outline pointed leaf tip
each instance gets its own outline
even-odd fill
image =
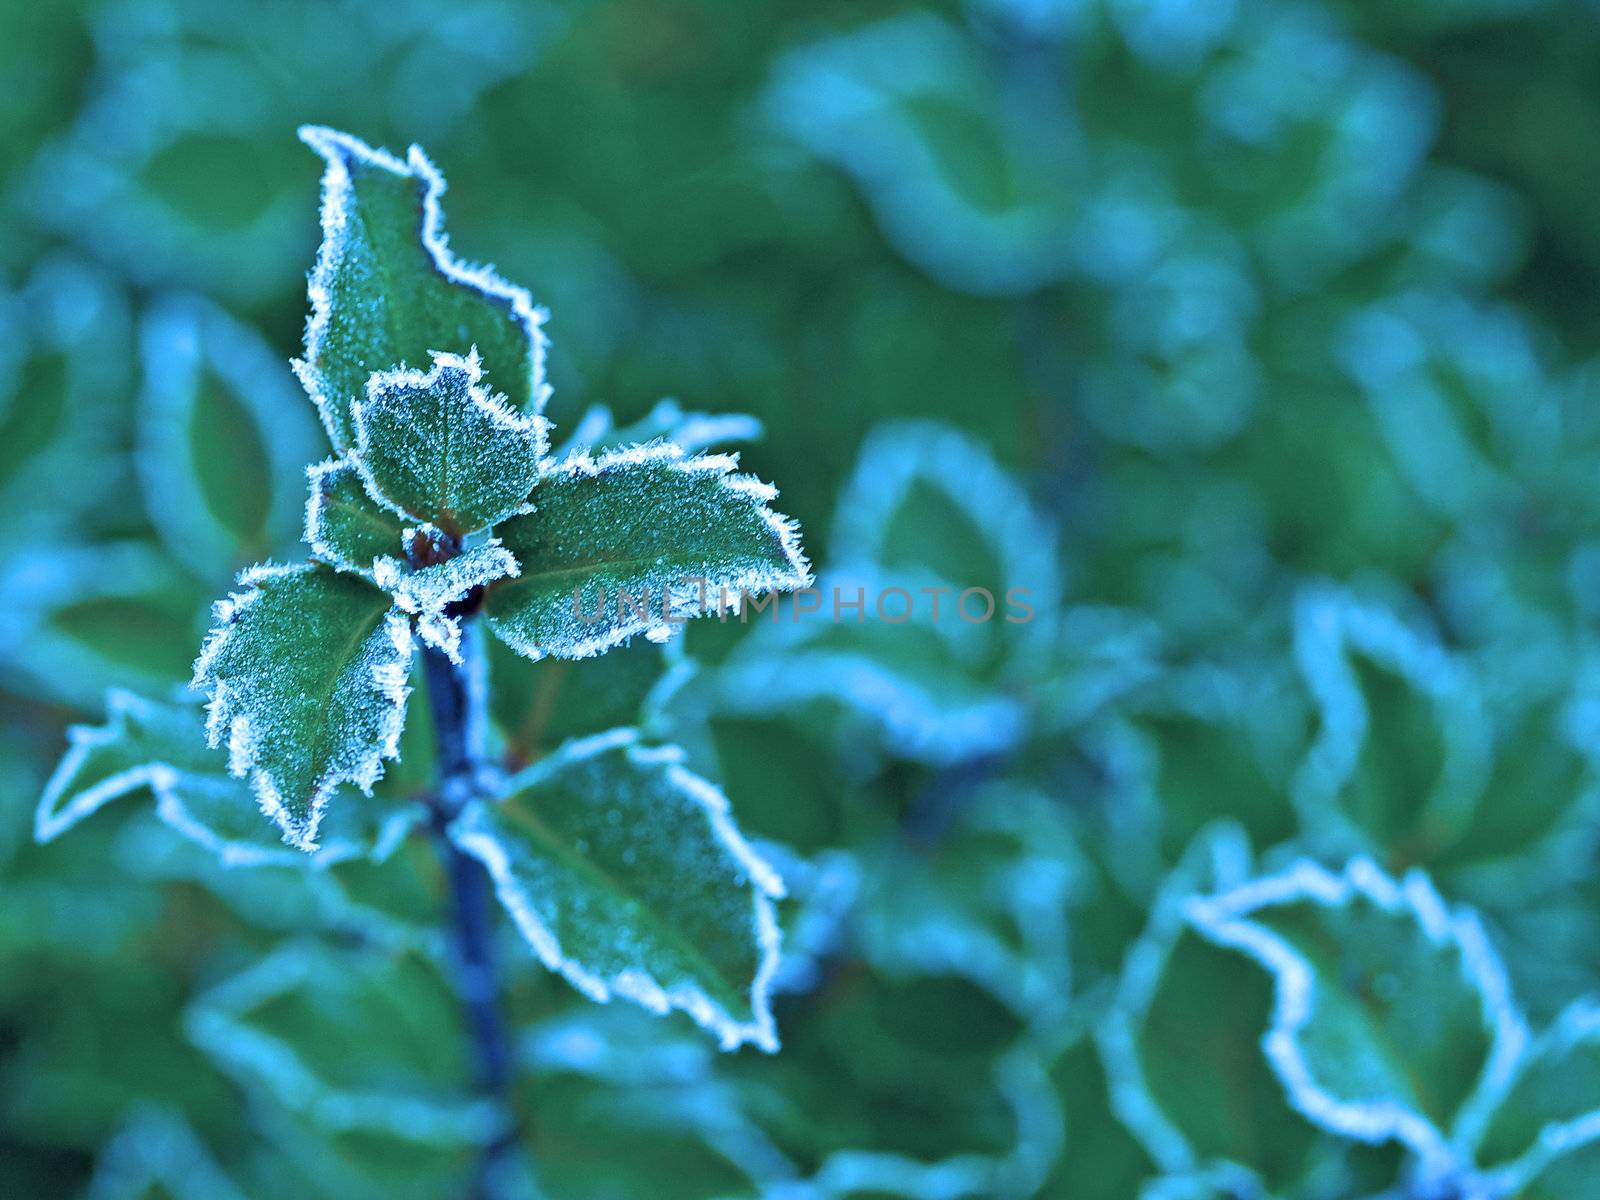
[[[323,239],[307,289],[311,307],[303,357],[293,365],[338,450],[353,445],[351,405],[361,397],[371,374],[403,364],[425,362],[430,351],[478,348],[489,383],[518,411],[540,413],[550,390],[544,380],[544,311],[533,305],[530,293],[484,268],[461,261],[448,248],[439,200],[445,189],[444,178],[422,152],[413,146],[405,161],[339,130],[310,125],[300,128],[300,138],[324,159],[321,216]]]
[[[193,685],[210,696],[206,733],[212,746],[228,744],[230,771],[239,777],[249,776],[262,810],[279,825],[287,842],[312,850],[326,803],[339,784],[352,783],[367,792],[383,772],[383,760],[397,758],[414,643],[408,618],[392,610],[388,594],[359,577],[314,564],[255,567],[239,576],[242,590],[216,605],[217,622],[196,663]]]

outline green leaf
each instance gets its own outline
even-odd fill
[[[783,894],[782,882],[735,830],[722,792],[684,768],[681,749],[641,746],[634,730],[620,729],[572,743],[507,782],[502,803],[472,806],[450,830],[457,845],[486,865],[500,899],[539,959],[591,998],[602,1003],[620,995],[658,1013],[680,1008],[732,1049],[747,1041],[771,1051],[778,1045],[766,991],[778,961],[778,933],[772,901]]]
[[[401,556],[406,521],[371,498],[352,459],[347,456],[313,465],[307,469],[310,491],[306,507],[304,540],[317,558],[347,570],[370,571],[378,558]]]
[[[546,448],[545,422],[541,416],[521,417],[480,384],[483,368],[476,351],[464,357],[435,351],[430,372],[403,369],[375,372],[367,382],[365,396],[352,407],[357,453],[354,460],[374,497],[382,498],[398,511],[457,535],[471,533],[503,520],[525,504],[538,476],[538,463]]]
[[[248,785],[228,774],[227,754],[207,746],[204,711],[196,705],[161,703],[115,689],[107,695],[107,720],[104,726],[74,726],[68,730],[70,746],[45,788],[35,813],[35,838],[41,843],[52,841],[115,800],[148,789],[156,799],[156,815],[165,826],[214,855],[224,867],[311,864],[319,868],[367,854],[382,856],[416,822],[416,808],[372,801],[343,806],[335,820],[323,826],[323,845],[312,858],[284,847],[265,821]]]
[[[485,609],[490,630],[525,657],[584,658],[604,651],[640,633],[662,641],[687,618],[714,611],[743,592],[752,597],[807,586],[810,576],[793,522],[768,507],[776,491],[751,477],[733,474],[735,459],[722,455],[690,457],[671,444],[654,444],[591,457],[581,453],[552,468],[535,489],[532,512],[505,522],[496,531],[523,568],[520,577],[489,589]]]
[[[311,941],[292,941],[199,997],[185,1016],[189,1038],[245,1088],[259,1092],[326,1132],[363,1133],[401,1143],[459,1147],[480,1142],[495,1130],[494,1116],[487,1102],[469,1099],[469,1072],[464,1038],[440,1034],[457,1028],[455,999],[431,962],[419,952],[337,949]]]
[[[1281,873],[1246,883],[1217,896],[1190,899],[1186,913],[1195,930],[1216,945],[1242,951],[1275,977],[1275,1012],[1261,1044],[1294,1105],[1311,1121],[1346,1138],[1373,1143],[1398,1140],[1419,1156],[1426,1170],[1452,1170],[1484,1119],[1484,1106],[1520,1056],[1526,1032],[1510,998],[1508,981],[1473,912],[1448,909],[1425,876],[1415,870],[1397,883],[1367,859],[1354,859],[1338,876],[1303,858]]]
[[[229,577],[240,567],[272,553],[293,536],[299,502],[291,479],[320,444],[315,422],[298,400],[294,383],[281,361],[254,332],[213,307],[193,298],[168,298],[143,320],[141,339],[144,379],[139,408],[139,480],[151,519],[172,554],[205,580]]]
[[[1261,1034],[1271,1020],[1270,984],[1246,962],[1207,943],[1185,924],[1184,904],[1197,891],[1242,879],[1249,865],[1249,841],[1236,825],[1219,821],[1199,834],[1155,895],[1143,935],[1127,952],[1113,1002],[1100,1026],[1098,1040],[1109,1083],[1112,1108],[1163,1173],[1182,1176],[1215,1169],[1227,1173],[1245,1166],[1271,1189],[1305,1175],[1317,1132],[1293,1110],[1260,1047]]]
[[[415,643],[407,617],[392,608],[388,594],[364,580],[315,564],[255,567],[239,576],[243,590],[216,605],[216,624],[196,664],[193,685],[211,696],[206,731],[212,746],[228,741],[230,771],[241,777],[248,773],[263,811],[279,824],[287,842],[311,851],[326,802],[339,784],[352,781],[366,794],[383,772],[383,760],[397,755]]]
[[[305,126],[299,136],[327,162],[322,182],[322,244],[308,288],[312,309],[303,358],[294,364],[337,449],[354,444],[351,405],[362,397],[373,373],[424,361],[431,350],[462,352],[476,346],[491,386],[506,395],[515,410],[540,412],[549,392],[543,378],[544,339],[540,327],[545,317],[525,290],[501,279],[490,270],[460,262],[447,247],[439,201],[446,182],[419,147],[412,146],[404,162],[351,136],[323,127]]]
[[[1531,1046],[1508,1085],[1479,1145],[1478,1161],[1495,1168],[1489,1176],[1506,1182],[1504,1188],[1489,1194],[1518,1196],[1520,1200],[1553,1200],[1586,1194],[1600,1171],[1600,1008],[1591,1000],[1578,1000]]]

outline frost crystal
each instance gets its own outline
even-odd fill
[[[340,783],[351,782],[367,793],[382,773],[382,760],[397,758],[414,643],[408,618],[392,609],[387,594],[360,578],[317,565],[267,566],[244,571],[239,580],[243,590],[216,604],[216,624],[195,666],[193,686],[210,694],[206,732],[212,746],[228,743],[230,770],[240,778],[249,773],[261,810],[278,823],[288,843],[313,850],[325,804]]]
[[[476,349],[466,357],[435,351],[431,371],[401,370],[375,372],[367,382],[365,397],[352,408],[357,452],[354,461],[373,496],[389,503],[396,511],[459,535],[474,532],[504,519],[525,504],[537,478],[539,462],[547,443],[543,417],[524,417],[507,408],[504,398],[481,387],[482,365]]]
[[[794,522],[769,508],[776,490],[747,475],[733,474],[737,459],[723,455],[688,457],[675,445],[654,443],[592,457],[580,453],[548,469],[533,494],[533,511],[507,521],[495,530],[523,568],[518,579],[491,587],[485,605],[490,629],[525,657],[582,658],[602,652],[642,632],[664,637],[689,618],[718,610],[725,598],[804,588],[811,578]]]
[[[767,993],[779,959],[779,936],[772,901],[783,895],[783,883],[734,828],[723,793],[684,767],[682,749],[641,746],[634,730],[620,729],[569,744],[507,783],[504,802],[473,806],[450,831],[457,844],[486,865],[501,901],[540,960],[597,1002],[624,997],[660,1014],[678,1008],[717,1035],[726,1050],[749,1041],[771,1052],[778,1045]]]
[[[392,590],[397,608],[416,617],[417,632],[424,644],[441,650],[455,663],[462,663],[460,648],[462,632],[459,618],[446,612],[448,607],[467,598],[472,591],[500,579],[518,575],[518,565],[514,557],[495,540],[491,540],[445,562],[406,574],[399,574],[391,564],[385,564],[378,577],[380,585]]]
[[[406,363],[421,363],[434,350],[462,352],[476,345],[491,387],[507,395],[514,409],[538,413],[545,404],[543,310],[535,308],[527,291],[503,280],[490,269],[463,263],[450,252],[442,228],[440,201],[446,182],[419,147],[412,146],[405,161],[330,128],[305,126],[300,137],[325,160],[322,201],[323,242],[307,288],[313,312],[307,327],[304,357],[293,365],[338,449],[353,443],[350,406],[363,395],[370,376]],[[417,216],[419,204],[422,214],[419,242]]]

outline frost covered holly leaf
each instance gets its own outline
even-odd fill
[[[295,369],[317,408],[337,449],[351,447],[355,436],[350,407],[364,396],[370,377],[400,365],[424,363],[431,351],[477,348],[489,386],[505,395],[514,410],[538,412],[544,403],[542,311],[534,308],[528,293],[484,268],[463,263],[450,252],[442,228],[443,178],[419,148],[412,146],[405,161],[332,129],[306,125],[299,134],[325,161],[322,203],[323,243],[308,287],[312,308],[303,358]]]
[[[415,820],[415,810],[398,804],[380,810],[372,800],[346,806],[323,831],[323,848],[311,859],[285,847],[261,818],[258,805],[247,784],[229,775],[227,755],[207,745],[204,710],[195,705],[158,702],[115,690],[107,695],[107,720],[104,726],[73,726],[69,731],[70,748],[47,783],[35,814],[35,838],[42,843],[54,840],[116,799],[148,789],[156,800],[156,815],[165,826],[211,854],[225,867],[311,864],[322,867],[354,856],[379,851],[385,842],[403,834]]]
[[[239,566],[271,554],[292,538],[298,507],[292,475],[318,448],[317,424],[299,400],[292,377],[255,333],[197,298],[169,297],[159,302],[142,322],[141,340],[144,380],[139,409],[139,479],[151,518],[171,553],[204,580],[231,575]]]
[[[1220,1168],[1238,1173],[1244,1168],[1259,1179],[1258,1190],[1276,1189],[1303,1177],[1314,1158],[1316,1130],[1293,1111],[1259,1046],[1271,1018],[1270,986],[1249,964],[1211,945],[1184,926],[1184,901],[1197,891],[1241,878],[1248,869],[1248,844],[1238,827],[1220,822],[1199,834],[1154,898],[1146,930],[1127,953],[1113,1003],[1101,1025],[1098,1039],[1110,1086],[1112,1108],[1164,1174],[1184,1175]]]
[[[1187,904],[1187,914],[1194,929],[1215,945],[1243,952],[1272,974],[1275,991],[1273,1014],[1261,1044],[1296,1109],[1333,1134],[1373,1144],[1396,1140],[1415,1153],[1427,1174],[1445,1173],[1463,1164],[1486,1116],[1484,1105],[1502,1086],[1523,1048],[1526,1033],[1510,997],[1506,978],[1473,913],[1448,909],[1424,875],[1414,871],[1397,883],[1367,859],[1355,859],[1338,875],[1304,859],[1284,871]]]
[[[370,571],[377,559],[388,557],[398,558],[403,552],[402,536],[409,525],[402,517],[372,499],[354,462],[347,456],[326,461],[307,468],[310,491],[306,507],[304,540],[318,558],[345,570]]]
[[[1488,1168],[1484,1174],[1497,1185],[1489,1194],[1528,1200],[1560,1200],[1589,1193],[1600,1174],[1600,1011],[1590,999],[1574,1003],[1531,1046],[1507,1084],[1477,1150],[1478,1161]]]
[[[427,522],[458,536],[499,522],[523,506],[539,474],[539,460],[548,445],[543,416],[523,416],[506,407],[505,398],[481,386],[482,364],[476,350],[466,357],[435,351],[430,371],[402,370],[374,372],[352,410],[356,442],[355,462],[373,493],[415,520]]]
[[[459,848],[483,862],[505,907],[539,959],[595,1001],[624,997],[659,1013],[682,1009],[730,1050],[748,1041],[771,1051],[778,1046],[766,990],[778,960],[778,933],[772,901],[783,893],[780,880],[734,829],[723,793],[685,768],[678,748],[641,746],[633,730],[622,729],[574,742],[507,782],[501,802],[474,804],[451,829]]]
[[[1319,727],[1293,782],[1293,797],[1306,828],[1332,848],[1346,852],[1376,848],[1410,862],[1429,861],[1463,834],[1472,822],[1491,764],[1491,731],[1475,679],[1427,631],[1402,622],[1394,613],[1337,589],[1319,586],[1303,591],[1295,607],[1295,658],[1318,713]]]
[[[464,1146],[481,1142],[495,1127],[489,1103],[468,1098],[469,1078],[464,1039],[440,1035],[455,1028],[455,999],[434,965],[421,953],[336,949],[311,941],[291,941],[196,999],[184,1019],[189,1038],[247,1090],[258,1091],[328,1133],[362,1133],[397,1142],[437,1146]]]
[[[228,744],[230,770],[242,778],[247,772],[262,810],[278,824],[288,842],[313,850],[325,803],[339,784],[349,782],[368,792],[383,772],[383,759],[397,756],[414,642],[408,618],[392,609],[389,595],[363,579],[316,564],[256,567],[239,576],[243,590],[216,605],[217,623],[195,665],[193,686],[210,694],[207,734],[212,745]]]
[[[591,457],[583,453],[549,468],[532,495],[534,511],[498,525],[496,533],[521,565],[521,575],[489,589],[484,607],[489,627],[500,639],[526,657],[582,658],[599,653],[640,633],[662,639],[686,619],[717,609],[725,592],[735,600],[743,590],[753,597],[805,586],[811,578],[792,522],[769,508],[776,491],[748,476],[734,474],[735,460],[722,455],[687,457],[675,446],[660,443]]]

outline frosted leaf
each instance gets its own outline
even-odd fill
[[[1408,839],[1413,831],[1426,831],[1423,844],[1447,843],[1470,824],[1489,774],[1491,730],[1474,677],[1427,630],[1406,625],[1391,611],[1330,586],[1313,584],[1296,597],[1294,647],[1296,663],[1317,708],[1321,726],[1296,773],[1291,790],[1306,830],[1345,850],[1384,848]],[[1434,778],[1415,788],[1374,750],[1403,745],[1408,769],[1437,762]],[[1407,705],[1396,725],[1386,727],[1376,701],[1387,699]],[[1420,736],[1417,725],[1424,725],[1430,737]],[[1381,688],[1391,679],[1399,688]]]
[[[1125,955],[1115,992],[1095,1038],[1105,1067],[1112,1110],[1162,1172],[1187,1175],[1217,1162],[1245,1161],[1274,1176],[1291,1175],[1302,1166],[1311,1131],[1291,1110],[1258,1045],[1271,1001],[1257,971],[1236,956],[1214,949],[1186,927],[1184,905],[1198,891],[1231,886],[1248,878],[1250,848],[1245,832],[1232,822],[1218,822],[1199,833],[1153,897],[1144,931]],[[1225,1114],[1244,1109],[1257,1114],[1250,1129],[1242,1129]]]
[[[207,746],[204,711],[198,705],[162,703],[115,689],[107,695],[107,722],[102,726],[72,726],[68,731],[70,747],[47,784],[35,814],[35,837],[38,842],[52,841],[115,800],[147,789],[155,797],[157,818],[171,830],[210,853],[225,867],[311,864],[319,868],[357,856],[385,854],[391,842],[407,833],[415,820],[414,810],[361,799],[341,807],[338,817],[323,829],[322,847],[312,857],[286,847],[264,820],[248,784],[229,775],[226,753]]]
[[[406,521],[372,499],[349,455],[338,459],[330,459],[307,468],[310,491],[306,506],[304,539],[316,557],[345,570],[370,571],[377,559],[401,555]]]
[[[491,269],[460,262],[447,247],[439,201],[446,182],[419,147],[411,147],[404,162],[351,136],[325,127],[304,126],[299,136],[326,161],[322,184],[322,244],[308,290],[312,308],[303,358],[295,363],[296,372],[316,405],[336,449],[354,444],[350,406],[362,397],[371,375],[408,363],[422,363],[430,351],[478,349],[490,387],[506,395],[513,409],[538,413],[545,403],[543,311],[534,307],[528,292],[499,278]]]
[[[623,996],[661,1014],[678,1008],[716,1034],[725,1050],[749,1041],[771,1052],[778,1045],[767,993],[780,954],[773,900],[783,894],[782,882],[735,830],[722,792],[684,767],[680,748],[642,746],[633,730],[619,729],[569,744],[506,783],[501,803],[473,805],[450,830],[458,846],[485,864],[503,904],[540,960],[596,1002]]]
[[[498,541],[491,539],[445,562],[396,576],[392,564],[382,564],[378,576],[380,585],[389,587],[399,610],[415,616],[417,633],[424,645],[441,650],[454,662],[461,663],[460,647],[462,632],[459,617],[448,612],[448,607],[466,599],[472,591],[500,579],[515,577],[518,573],[518,562]]]
[[[1073,265],[1076,202],[1091,184],[1059,151],[1074,135],[1039,113],[1020,123],[1005,101],[992,65],[955,25],[927,11],[912,10],[788,51],[777,58],[763,104],[769,122],[814,154],[848,173],[863,192],[886,238],[906,257],[946,287],[981,295],[1027,294],[1066,275]],[[956,136],[980,139],[985,162],[994,161],[1008,182],[1003,202],[978,203],[954,172],[940,141]]]
[[[606,453],[595,459],[581,453],[549,468],[532,495],[533,510],[504,523],[495,530],[523,568],[520,576],[490,588],[484,605],[489,627],[501,640],[526,657],[584,658],[654,629],[667,634],[690,617],[717,610],[723,590],[755,596],[807,586],[811,578],[794,523],[768,507],[776,491],[749,476],[734,474],[735,459],[722,455],[689,457],[671,444],[654,444]]]
[[[69,748],[47,784],[35,815],[35,839],[42,843],[52,841],[118,797],[189,771],[222,773],[226,765],[221,755],[207,746],[203,714],[198,708],[153,702],[127,691],[113,690],[106,695],[107,720],[105,726],[74,726],[68,729]]]
[[[245,1200],[245,1193],[232,1183],[178,1112],[161,1107],[139,1105],[101,1152],[84,1200],[144,1200],[155,1195],[174,1200]]]
[[[1425,876],[1415,870],[1396,882],[1369,860],[1357,857],[1337,876],[1308,859],[1215,896],[1189,899],[1185,909],[1192,926],[1213,944],[1242,951],[1272,974],[1275,985],[1274,1010],[1261,1045],[1295,1107],[1313,1123],[1344,1137],[1371,1143],[1399,1140],[1418,1156],[1426,1174],[1445,1174],[1467,1161],[1490,1101],[1500,1093],[1523,1048],[1527,1033],[1512,1001],[1506,976],[1473,912],[1448,909]]]
[[[458,535],[474,532],[504,519],[525,504],[538,476],[538,461],[546,447],[545,421],[541,416],[521,416],[506,406],[504,396],[492,395],[481,385],[482,363],[475,351],[466,357],[435,351],[429,372],[403,369],[375,372],[367,382],[365,396],[354,404],[353,417],[357,453],[354,460],[372,495],[388,502],[395,510]]]
[[[293,537],[299,503],[292,476],[321,445],[316,423],[298,400],[294,380],[281,361],[253,331],[197,298],[171,297],[159,302],[143,320],[140,337],[144,383],[139,400],[139,434],[136,463],[148,512],[169,551],[204,580],[230,576],[242,564],[272,553]]]
[[[458,1146],[480,1143],[497,1128],[491,1104],[470,1098],[465,1049],[437,1031],[456,1029],[457,1003],[427,955],[387,948],[336,949],[317,942],[291,941],[199,997],[184,1016],[187,1036],[223,1071],[248,1091],[262,1093],[299,1116],[313,1128],[329,1132],[367,1134],[421,1145]],[[326,1036],[330,1012],[341,1014],[336,1037]]]
[[[240,574],[241,591],[216,605],[216,624],[195,665],[193,686],[211,696],[206,731],[212,745],[228,742],[230,771],[241,778],[248,772],[262,810],[280,825],[286,841],[305,850],[314,849],[325,803],[340,783],[351,782],[367,793],[383,772],[383,759],[397,757],[415,641],[406,616],[391,609],[389,595],[358,577],[313,564],[257,567]]]
[[[1575,1002],[1532,1045],[1507,1083],[1478,1149],[1479,1161],[1489,1166],[1490,1195],[1549,1200],[1585,1194],[1600,1161],[1600,1009],[1592,999]]]
[[[833,562],[873,564],[890,571],[920,567],[962,587],[986,584],[999,601],[1011,588],[1026,588],[1033,618],[1020,624],[997,623],[1006,633],[1017,668],[1036,675],[1053,654],[1051,640],[1059,611],[1062,570],[1056,553],[1058,531],[1041,518],[1024,489],[994,458],[988,447],[960,429],[933,421],[891,421],[875,426],[860,451],[854,470],[839,495],[829,547]],[[945,511],[934,510],[916,538],[908,537],[899,522],[924,495],[936,498]],[[975,561],[940,518],[948,514],[976,532],[980,550],[993,562]]]
[[[669,441],[690,454],[739,442],[758,442],[764,435],[763,423],[753,415],[735,413],[717,414],[693,411],[685,412],[675,399],[662,399],[641,419],[625,426],[617,426],[611,410],[602,404],[590,407],[571,430],[557,454],[561,458],[583,451],[594,452],[657,440]]]

